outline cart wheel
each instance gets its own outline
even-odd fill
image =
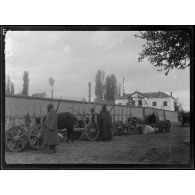
[[[87,124],[87,125],[84,131],[85,133],[86,139],[90,141],[96,141],[98,139],[99,135],[99,130],[96,124],[95,125],[91,123]]]
[[[184,127],[184,120],[182,118],[182,121],[181,126]]]
[[[30,144],[32,148],[36,149],[40,149],[44,147],[44,137],[45,131],[46,129],[42,126],[44,125],[35,125],[35,127],[34,125],[30,131],[29,130],[28,139]]]
[[[161,125],[160,123],[158,129],[160,130],[157,132],[162,133],[162,129],[163,130]]]
[[[121,128],[119,126],[117,129],[117,135],[121,136],[122,132],[121,133]]]
[[[166,132],[166,128],[164,124],[161,124],[159,127],[159,132],[161,133],[165,133]]]
[[[130,133],[131,135],[135,134],[136,130],[136,128],[133,124],[130,128]]]
[[[78,140],[80,137],[82,133],[82,131],[76,131],[75,130],[74,135],[75,140]]]
[[[24,126],[15,126],[11,128],[6,132],[6,145],[9,151],[18,152],[19,152],[25,149],[26,146],[28,141],[27,140],[27,134],[24,128]]]

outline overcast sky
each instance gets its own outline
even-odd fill
[[[11,81],[13,81],[15,86],[15,93],[19,93],[22,89],[23,82],[22,77],[25,70],[29,72],[30,81],[29,88],[29,94],[45,92],[50,96],[50,87],[48,83],[48,78],[53,77],[55,81],[54,90],[54,96],[73,99],[80,99],[88,97],[88,81],[92,82],[92,97],[94,97],[94,80],[97,70],[102,69],[108,74],[115,74],[119,82],[122,82],[123,75],[125,78],[125,93],[131,93],[136,90],[142,92],[150,92],[161,91],[169,93],[172,91],[174,97],[179,97],[183,105],[184,109],[189,110],[190,95],[189,86],[190,77],[189,76],[189,69],[183,70],[174,70],[167,76],[159,72],[146,60],[142,62],[138,63],[138,53],[141,51],[144,41],[133,36],[139,32],[127,31],[44,31],[9,31],[6,35],[6,46],[7,50],[6,63],[6,74],[10,75]]]

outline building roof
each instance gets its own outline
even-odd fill
[[[169,95],[164,92],[160,91],[156,92],[152,92],[144,93],[142,94],[148,98],[167,98],[172,96]]]
[[[143,93],[144,96],[148,98],[166,98],[171,97],[171,96],[163,92],[159,91],[160,92],[153,92]]]
[[[137,93],[147,98],[165,98],[172,97],[164,92],[160,91],[156,92],[152,92],[142,93],[138,91],[136,91],[134,92],[129,94],[125,94],[125,96],[117,97],[115,98],[118,99],[125,99],[129,98],[127,99],[131,98],[132,95],[136,93]]]

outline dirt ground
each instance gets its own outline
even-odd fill
[[[93,142],[86,141],[81,138],[73,143],[61,142],[57,147],[57,152],[54,154],[44,154],[43,151],[30,149],[29,148],[22,152],[11,152],[5,151],[5,157],[6,163],[11,164],[151,164],[149,163],[156,164],[168,164],[172,163],[181,164],[187,164],[190,159],[190,146],[183,143],[185,139],[189,138],[190,134],[190,127],[181,127],[176,125],[171,128],[171,133],[160,133],[140,135],[132,135],[114,136],[110,142],[99,141]]]

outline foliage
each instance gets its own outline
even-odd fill
[[[10,84],[11,86],[10,77],[8,74],[7,76],[6,89],[6,94],[10,94],[11,90],[11,87]]]
[[[52,88],[54,86],[55,80],[54,81],[53,77],[51,77],[47,80],[49,81],[49,84]]]
[[[98,70],[95,76],[95,94],[97,99],[102,100],[103,100],[104,96],[104,86],[105,72],[102,70]]]
[[[118,83],[117,88],[117,96],[120,97],[121,95],[122,87],[122,83]]]
[[[174,105],[175,110],[178,114],[178,120],[181,121],[181,118],[184,111],[183,108],[182,104],[179,99],[180,98],[175,98]]]
[[[10,94],[13,95],[14,95],[15,91],[14,84],[15,83],[11,82],[10,89]]]
[[[15,83],[11,82],[10,76],[8,75],[7,74],[6,88],[6,94],[9,95],[14,95],[14,90],[15,92],[14,88],[14,84]]]
[[[42,92],[44,93],[35,93],[31,95],[33,97],[44,98],[48,97],[47,96],[46,92]]]
[[[184,30],[180,31],[148,31],[140,32],[140,34],[134,36],[145,40],[146,40],[146,44],[143,45],[143,49],[139,55],[138,62],[142,61],[144,58],[148,58],[149,62],[159,69],[157,70],[162,72],[162,71],[167,75],[171,69],[185,69],[185,68],[190,66],[190,46],[191,36],[190,32]]]
[[[24,96],[28,96],[29,86],[29,72],[28,71],[24,71],[23,78],[23,88],[22,95]]]
[[[113,74],[109,75],[108,75],[105,80],[105,93],[106,91],[105,97],[106,101],[114,101],[115,99],[116,94],[117,96],[117,80],[115,75]]]
[[[183,107],[181,102],[180,102],[179,98],[175,98],[174,105],[175,111],[178,112],[182,112],[183,111]]]

